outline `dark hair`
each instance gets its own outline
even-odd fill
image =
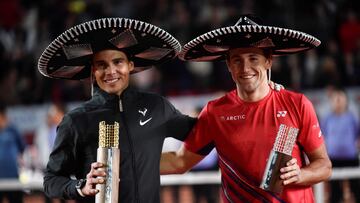
[[[90,59],[89,64],[90,66],[93,65],[93,59],[95,54],[102,51],[109,50],[113,50],[118,51],[124,53],[127,58],[128,61],[132,61],[132,60],[134,56],[128,53],[129,52],[125,50],[115,49],[117,48],[111,49],[113,48],[106,48],[108,49],[104,49],[100,50],[93,54],[92,55]]]
[[[273,53],[272,49],[268,48],[261,48],[259,49],[263,50],[264,55],[266,59],[267,59],[271,58]],[[225,55],[225,58],[228,62],[230,59],[230,54],[229,54],[232,49],[239,48],[243,48],[241,47],[235,47],[231,49],[229,49]],[[246,48],[253,48],[251,47],[243,47]]]
[[[0,101],[0,114],[5,114],[7,107],[6,103],[4,101]]]

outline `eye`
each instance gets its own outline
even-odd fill
[[[112,62],[116,65],[118,65],[123,63],[125,61],[122,59],[116,59]]]
[[[95,66],[96,69],[101,70],[105,70],[107,66],[106,65],[105,63],[96,63]]]
[[[256,57],[250,57],[250,60],[253,61],[257,61],[259,59]]]
[[[234,58],[233,60],[232,58],[232,63],[235,64],[241,64],[241,60],[238,58]]]

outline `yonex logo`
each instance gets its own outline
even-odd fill
[[[287,111],[278,111],[277,113],[277,117],[285,117],[287,113]]]

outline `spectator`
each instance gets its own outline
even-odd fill
[[[56,135],[56,130],[64,115],[66,111],[66,110],[65,106],[61,103],[54,103],[49,106],[44,124],[43,126],[39,127],[36,133],[35,142],[36,147],[38,154],[39,160],[38,160],[40,168],[43,171],[46,167],[50,153],[54,143]]]
[[[341,89],[334,89],[330,95],[330,99],[332,110],[322,121],[321,124],[322,131],[324,135],[329,156],[334,167],[352,167],[359,166],[358,152],[359,136],[359,123],[353,113],[348,108],[348,99],[345,91]],[[333,180],[329,182],[331,187],[330,198],[330,203],[337,203],[341,201],[344,193],[342,186],[343,180]],[[358,203],[360,202],[360,189],[359,179],[350,179],[350,186],[355,198]]]
[[[17,129],[13,125],[9,123],[6,113],[6,105],[0,101],[0,163],[2,163],[0,169],[0,179],[19,179],[19,167],[21,156],[25,149],[25,143],[21,135]],[[22,191],[0,191],[0,203],[4,197],[7,198],[10,203],[19,203],[23,201],[23,195]]]

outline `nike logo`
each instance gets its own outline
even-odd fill
[[[144,121],[140,120],[139,123],[141,126],[142,126],[149,122],[152,118],[151,116],[150,118]]]

